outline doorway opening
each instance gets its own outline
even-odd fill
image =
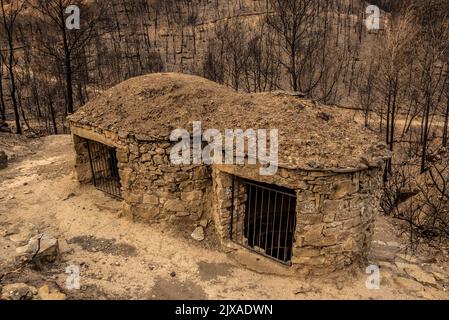
[[[253,251],[273,259],[284,264],[291,265],[292,250],[296,225],[296,191],[274,185],[270,185],[247,180],[234,178],[232,196],[231,240]],[[242,196],[242,191],[246,194]]]

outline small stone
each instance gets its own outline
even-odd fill
[[[172,277],[176,277],[176,271],[175,273],[174,271],[170,273],[171,278]]]
[[[200,219],[199,225],[204,228],[208,228],[207,227],[209,223],[209,220],[207,219],[202,219],[201,221]]]
[[[204,230],[202,226],[198,226],[192,233],[191,236],[194,240],[199,241],[203,241],[205,238]]]
[[[302,294],[309,293],[314,291],[314,288],[307,284],[303,284],[305,285],[301,285],[301,287],[296,290],[295,290],[294,294]]]
[[[155,155],[153,158],[153,160],[155,164],[156,165],[160,165],[164,164],[164,157],[160,155]]]
[[[64,196],[63,201],[65,201],[71,198],[76,196],[76,194],[72,192],[73,193],[69,193],[65,198]]]
[[[33,235],[29,232],[20,232],[22,233],[12,235],[8,238],[12,241],[17,244],[22,245],[26,244],[32,236]]]
[[[344,286],[343,282],[339,281],[337,281],[336,286],[338,290],[342,290],[344,287]]]

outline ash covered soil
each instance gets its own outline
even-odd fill
[[[425,249],[417,256],[406,255],[406,239],[398,236],[399,229],[390,218],[378,217],[370,263],[381,266],[381,286],[379,290],[367,290],[365,284],[367,276],[363,271],[331,275],[318,279],[299,279],[288,274],[282,267],[242,251],[224,252],[217,244],[212,225],[206,231],[206,240],[198,243],[189,236],[195,228],[195,223],[178,226],[163,223],[155,225],[136,224],[119,217],[122,204],[90,186],[79,186],[73,175],[73,155],[70,136],[51,136],[37,140],[23,140],[5,143],[12,136],[0,135],[1,146],[21,146],[9,166],[0,172],[0,292],[2,299],[229,299],[448,299],[449,278],[447,257]],[[18,259],[17,248],[26,244],[31,237],[43,233],[58,239],[61,258],[38,268]],[[66,285],[67,276],[66,268],[71,265],[80,267],[80,290],[69,290]]]

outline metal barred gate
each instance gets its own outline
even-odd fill
[[[118,170],[118,163],[115,149],[95,141],[90,140],[86,140],[90,163],[91,167],[94,186],[98,189],[114,197],[121,198],[121,188]]]
[[[294,191],[285,188],[263,184],[241,179],[234,178],[232,192],[231,240],[253,251],[285,264],[291,265],[292,250],[296,225],[296,195]]]

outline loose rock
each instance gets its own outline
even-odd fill
[[[29,240],[28,244],[22,247],[17,248],[16,251],[19,257],[25,256],[27,258],[32,259],[35,264],[40,267],[45,263],[52,263],[60,256],[58,240],[54,238],[47,234],[39,234]]]
[[[47,284],[38,289],[38,296],[37,298],[41,300],[64,300],[66,299],[66,295],[56,290],[52,290],[51,292]]]
[[[405,272],[411,277],[415,279],[417,281],[424,284],[436,285],[437,283],[434,276],[430,273],[428,273],[421,269],[419,266],[415,265],[410,265],[405,268]]]
[[[12,284],[6,285],[3,287],[2,292],[0,299],[1,300],[31,300],[36,293],[37,295],[37,291],[35,287],[27,285],[28,284],[22,283],[15,283],[17,284]]]
[[[191,235],[192,238],[197,241],[203,241],[205,238],[204,230],[202,226],[200,226],[196,228]]]

